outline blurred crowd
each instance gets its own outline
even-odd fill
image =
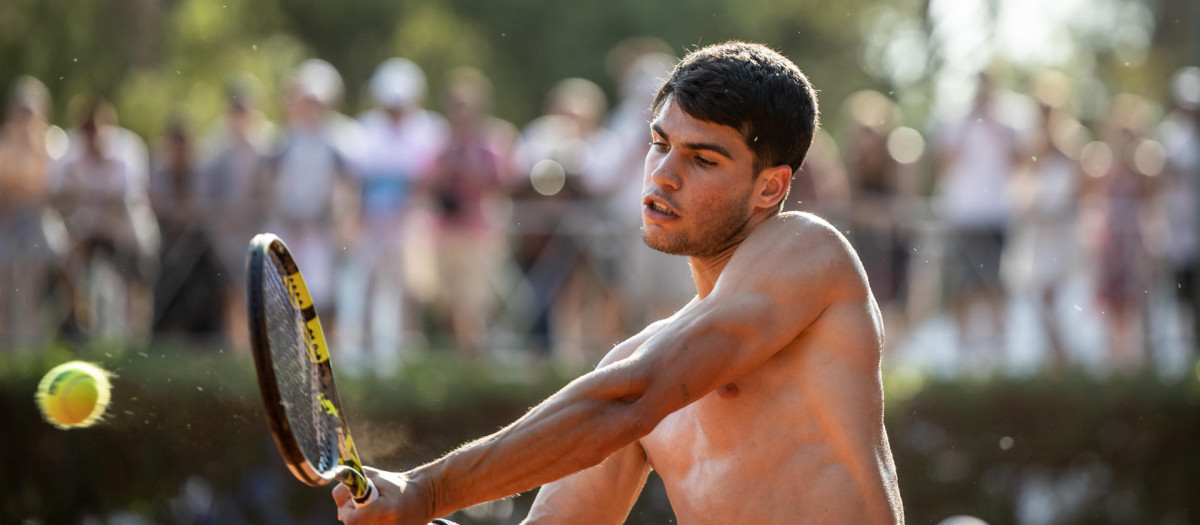
[[[470,67],[450,71],[439,86],[430,86],[420,66],[398,57],[379,64],[368,85],[373,108],[355,117],[342,113],[344,82],[335,66],[315,58],[297,65],[279,95],[265,93],[250,76],[229,80],[224,116],[202,126],[179,116],[149,142],[121,126],[113,105],[100,98],[72,98],[63,128],[55,126],[46,85],[26,76],[11,87],[0,138],[0,345],[32,349],[55,339],[102,340],[137,346],[164,339],[201,348],[246,346],[244,251],[255,232],[274,231],[289,245],[302,269],[340,363],[350,373],[392,374],[415,352],[448,347],[468,358],[551,358],[575,365],[591,364],[623,337],[683,305],[693,293],[686,260],[653,252],[639,240],[641,185],[651,98],[677,59],[665,43],[635,38],[614,49],[609,61],[619,95],[612,104],[596,82],[580,78],[563,79],[546,94],[543,114],[520,127],[492,115],[492,85],[483,73]],[[787,207],[817,213],[844,231],[862,260],[894,346],[916,324],[939,312],[952,319],[962,368],[1003,361],[1009,312],[1006,302],[1016,295],[1034,298],[1046,344],[1045,367],[1059,369],[1073,365],[1062,296],[1065,285],[1084,278],[1104,322],[1107,361],[1119,369],[1139,369],[1152,358],[1148,297],[1156,287],[1170,289],[1189,338],[1193,330],[1197,284],[1200,70],[1188,67],[1174,75],[1169,108],[1128,93],[1112,97],[1107,114],[1085,121],[1076,116],[1071,79],[1053,71],[1035,76],[1025,94],[998,88],[987,74],[980,74],[973,105],[965,113],[915,129],[890,97],[868,89],[851,95],[825,119],[839,136],[821,132],[794,183]],[[280,122],[268,122],[263,109],[278,106]]]

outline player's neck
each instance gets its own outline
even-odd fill
[[[689,264],[694,284],[699,298],[703,299],[709,295],[714,287],[718,278],[728,260],[728,256],[713,258],[689,257]]]
[[[726,265],[744,241],[765,222],[777,215],[772,213],[760,213],[751,217],[746,226],[727,247],[712,255],[698,256],[688,256],[689,264],[698,297],[702,299],[711,293]]]
[[[728,262],[744,239],[744,236],[717,254],[706,256],[689,256],[689,265],[697,292],[699,298],[703,299],[709,295]]]

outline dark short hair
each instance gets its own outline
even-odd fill
[[[819,115],[815,91],[806,77],[795,64],[777,52],[763,45],[734,41],[694,50],[678,63],[656,95],[651,110],[656,117],[669,97],[687,114],[697,119],[735,128],[744,136],[746,143],[755,155],[754,176],[766,168],[786,164],[795,172],[803,162],[818,124]]]

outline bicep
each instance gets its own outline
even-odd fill
[[[635,503],[650,471],[643,448],[636,442],[625,447],[595,466],[559,480],[545,485],[540,489],[528,516],[523,523],[541,525],[587,523],[592,524],[621,524]]]
[[[773,300],[769,294],[743,293],[711,304],[697,306],[693,311],[643,345],[631,359],[628,368],[646,371],[644,394],[638,401],[644,409],[643,416],[657,420],[701,398],[709,392],[742,376],[768,360],[801,330],[787,330],[789,323],[772,310]]]
[[[623,360],[629,357],[652,337],[661,331],[681,314],[677,313],[670,318],[654,322],[649,325],[640,332],[615,346],[612,350],[607,353],[598,364],[596,368],[601,368]]]

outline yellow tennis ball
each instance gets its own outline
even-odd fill
[[[110,373],[99,367],[90,363],[79,361],[72,361],[58,366],[50,370],[39,383],[36,397],[37,405],[48,422],[61,429],[88,427],[97,422],[105,412],[111,396]]]

